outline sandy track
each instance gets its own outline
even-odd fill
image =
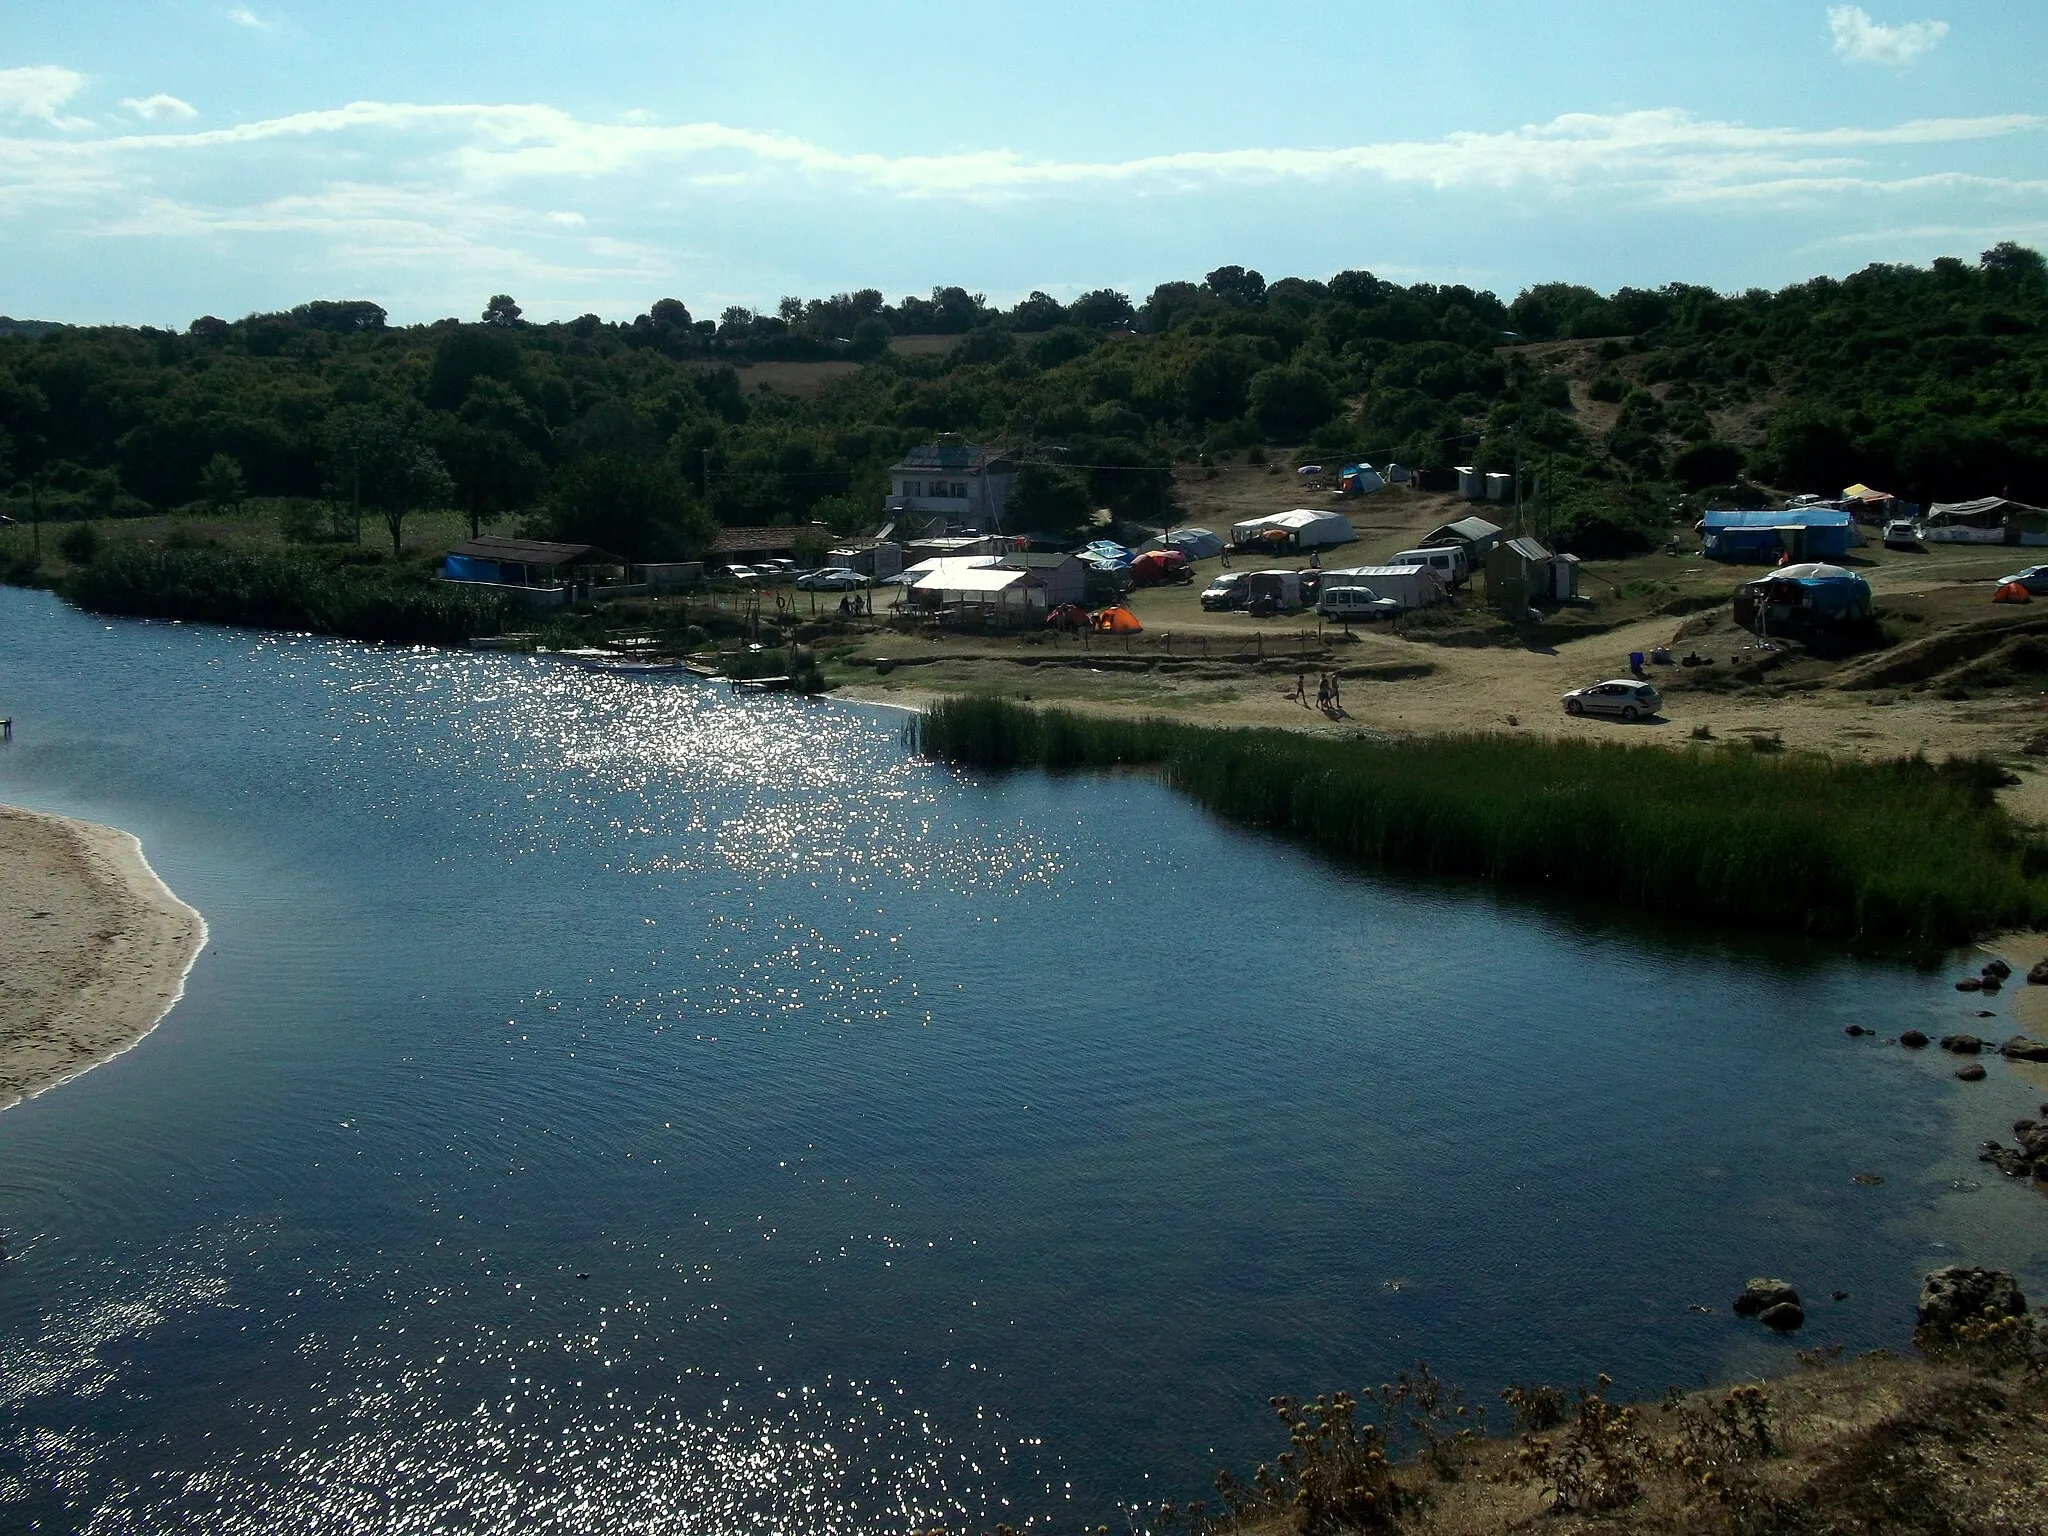
[[[134,836],[114,829],[0,806],[0,1108],[10,1107],[115,1056],[143,1039],[181,997],[186,973],[206,939],[204,920],[157,879]]]

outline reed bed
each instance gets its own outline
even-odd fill
[[[1475,734],[1394,742],[1338,741],[1278,730],[1233,730],[1035,709],[999,699],[963,696],[934,703],[908,727],[912,746],[936,759],[986,769],[1147,767],[1218,815],[1303,838],[1327,854],[1391,869],[1470,877],[1624,903],[1642,910],[1848,941],[1859,948],[1934,949],[2000,929],[2048,923],[2048,846],[2008,817],[1991,794],[2000,770],[1979,760],[1862,762],[1707,744],[1674,751],[1660,747]]]
[[[315,632],[362,640],[420,644],[456,643],[503,629],[507,615],[502,598],[472,593],[414,574],[343,566],[330,567],[305,559],[201,549],[107,551],[65,581],[62,593],[81,607],[105,613]]]

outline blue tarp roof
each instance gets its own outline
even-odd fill
[[[1706,530],[1735,529],[1769,529],[1799,526],[1808,527],[1853,527],[1853,518],[1849,513],[1834,509],[1806,508],[1789,508],[1781,510],[1731,510],[1706,512],[1703,520]]]

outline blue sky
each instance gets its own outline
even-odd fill
[[[750,3],[314,0],[15,0],[0,35],[0,313],[32,318],[177,325],[324,297],[373,297],[402,321],[477,314],[491,292],[511,291],[534,317],[629,317],[671,294],[699,313],[869,285],[895,296],[956,282],[1000,300],[1110,285],[1134,293],[1232,261],[1276,277],[1368,268],[1400,281],[1461,281],[1509,296],[1533,281],[1652,285],[1677,278],[1732,290],[2048,237],[2048,7],[2037,0],[1723,0],[1715,5],[1606,0],[1271,3]]]

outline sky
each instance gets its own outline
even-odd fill
[[[1461,282],[1509,297],[1535,281],[1647,286],[1682,280],[1732,291],[2048,238],[2048,5],[2039,0],[1690,0],[1323,0],[987,3],[983,0],[761,0],[713,7],[694,0],[64,0],[0,0],[0,315],[50,320],[178,326],[327,298],[372,298],[400,322],[477,316],[492,293],[510,292],[533,318],[630,318],[672,295],[698,315],[870,286],[893,298],[955,283],[1006,304],[1037,288],[1063,298],[1106,285],[1132,294],[1234,262],[1276,279],[1366,268],[1398,282]]]

